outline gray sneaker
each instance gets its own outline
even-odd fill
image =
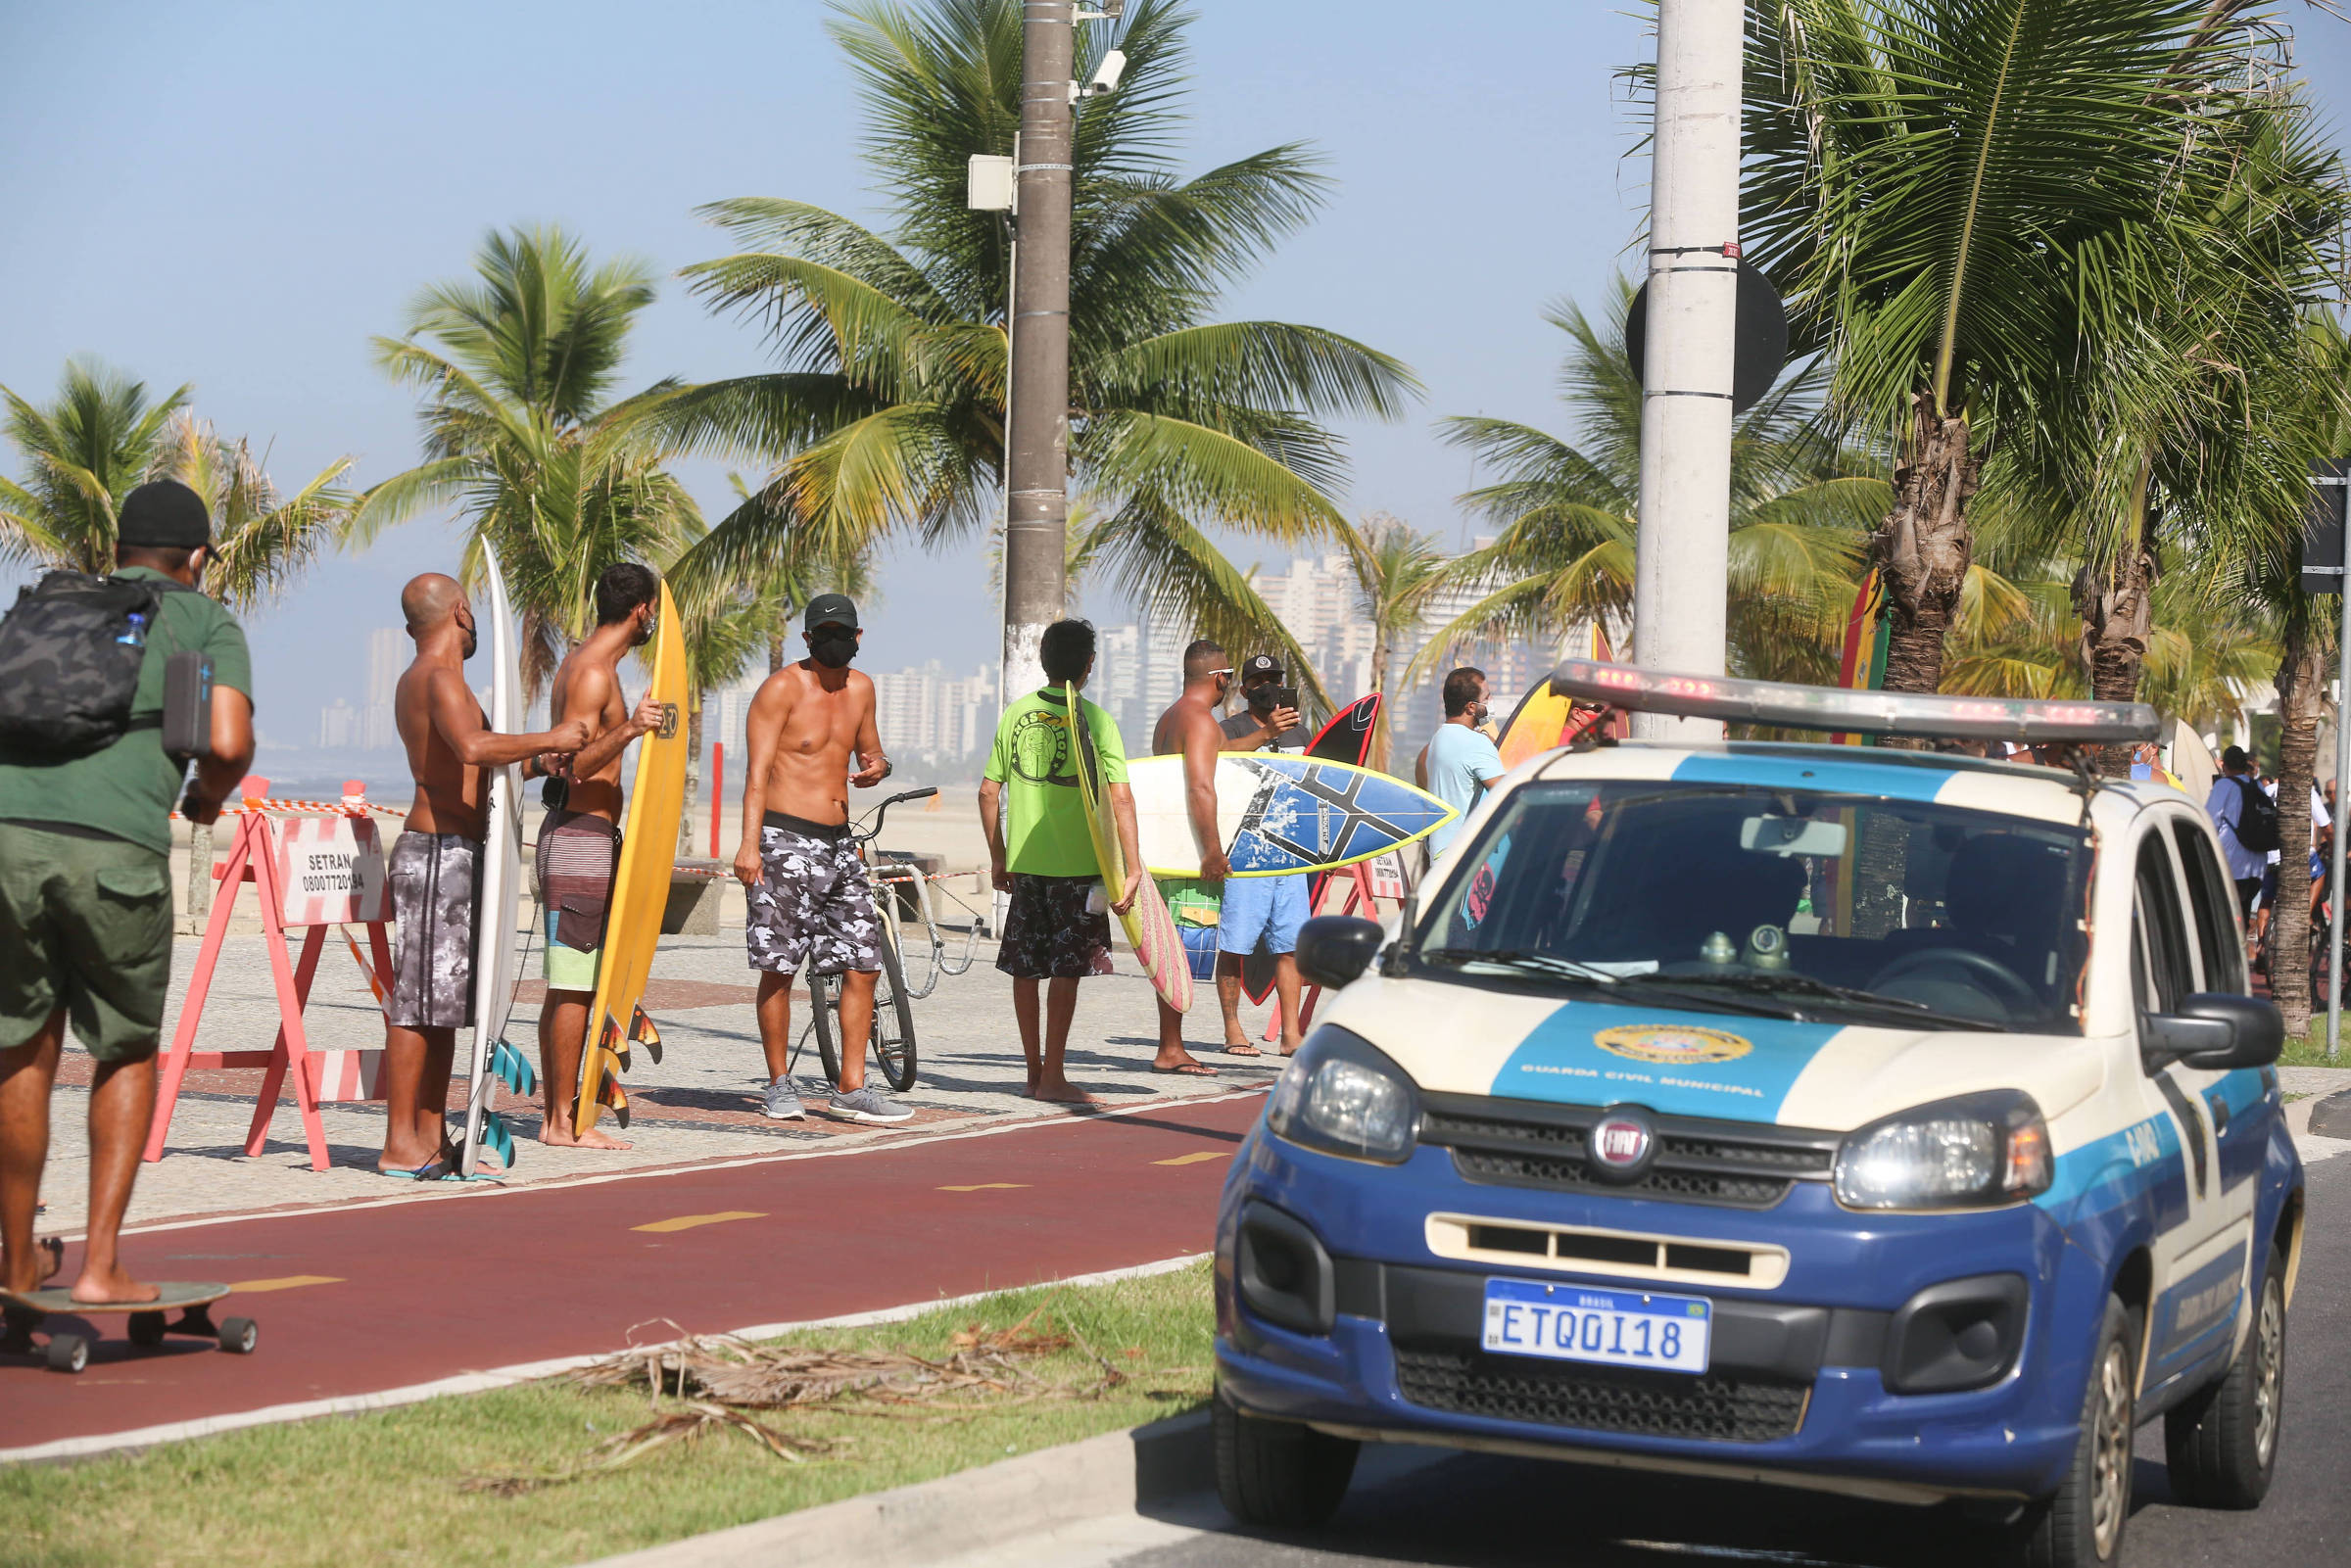
[[[857,1122],[873,1124],[895,1124],[910,1119],[914,1112],[888,1099],[880,1089],[869,1084],[850,1094],[834,1093],[827,1107],[833,1116]]]
[[[761,1110],[764,1117],[774,1119],[803,1119],[805,1115],[803,1106],[791,1077],[787,1075],[771,1080],[764,1089]]]

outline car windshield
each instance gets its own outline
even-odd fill
[[[1415,968],[1438,976],[1617,989],[1642,1000],[1910,1026],[2078,1033],[2088,848],[2085,832],[1912,799],[1655,781],[1535,783],[1514,792],[1463,852],[1470,860],[1417,928]]]

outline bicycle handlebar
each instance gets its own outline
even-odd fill
[[[939,792],[936,786],[927,786],[895,794],[883,800],[871,813],[871,827],[850,835],[858,843],[869,843],[879,835],[888,810],[893,805],[936,796]]]

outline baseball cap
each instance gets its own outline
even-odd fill
[[[1244,684],[1265,679],[1279,680],[1284,676],[1284,667],[1280,661],[1269,654],[1262,653],[1248,657],[1241,666],[1241,679]]]
[[[851,598],[840,594],[824,594],[810,600],[806,607],[803,623],[804,630],[813,631],[822,625],[835,624],[852,630],[860,629],[856,608]]]
[[[193,549],[211,545],[211,522],[208,507],[196,492],[176,480],[163,479],[138,486],[124,499],[119,512],[117,542],[125,546]]]

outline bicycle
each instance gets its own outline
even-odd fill
[[[892,795],[870,813],[871,826],[849,835],[865,871],[883,931],[879,946],[881,961],[868,1046],[885,1080],[894,1092],[905,1092],[915,1083],[919,1052],[910,1002],[933,992],[941,974],[959,974],[971,968],[983,924],[977,914],[950,893],[946,895],[969,915],[960,957],[949,959],[933,899],[933,886],[913,865],[874,867],[869,852],[891,806],[937,795],[936,785]],[[811,1004],[810,1022],[828,1080],[839,1087],[841,1062],[838,1018],[840,995],[840,974],[808,974]],[[922,918],[928,942],[928,975],[918,990],[907,984],[899,902],[902,888]]]

